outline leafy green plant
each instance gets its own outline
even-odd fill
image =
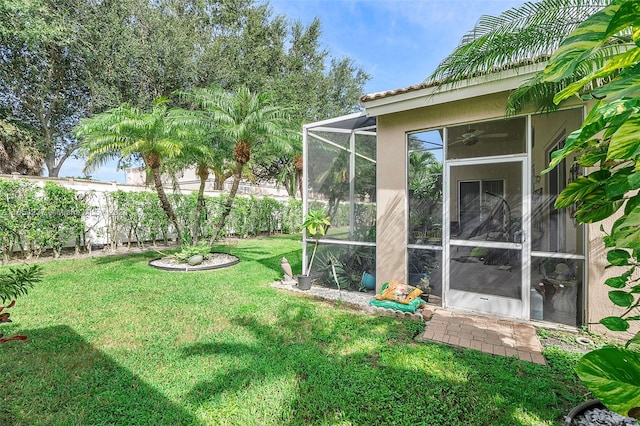
[[[314,247],[309,265],[308,270],[311,271],[318,245],[318,238],[324,236],[331,225],[330,219],[323,210],[309,210],[302,225],[302,228],[305,232],[307,236],[313,238],[315,242]]]
[[[322,272],[320,280],[326,283],[336,282],[339,288],[355,290],[362,290],[361,285],[362,276],[365,271],[370,273],[375,270],[375,247],[347,246],[338,253],[331,251],[321,252],[318,256],[321,263],[320,271]]]
[[[41,281],[42,277],[42,271],[40,265],[29,265],[31,266],[23,267],[9,268],[8,271],[0,275],[0,301],[5,302],[27,294],[29,288],[32,288],[35,283]]]
[[[212,249],[210,245],[205,242],[197,245],[191,246],[183,246],[181,250],[169,256],[177,262],[182,263],[186,262],[188,259],[196,255],[200,255],[207,259],[210,257]]]
[[[640,320],[640,285],[635,273],[640,266],[640,186],[640,34],[640,4],[635,0],[614,0],[612,3],[590,17],[565,39],[553,56],[543,73],[543,81],[557,82],[588,70],[585,77],[570,85],[555,95],[554,102],[558,103],[572,96],[581,95],[583,99],[597,100],[580,128],[568,137],[564,148],[554,153],[548,171],[570,155],[578,155],[577,160],[581,166],[598,168],[587,176],[577,178],[566,187],[556,200],[556,208],[565,208],[575,204],[577,209],[575,216],[579,222],[593,223],[616,215],[620,215],[604,239],[605,246],[610,249],[607,254],[608,267],[623,272],[608,279],[603,283],[613,289],[609,291],[609,299],[623,313],[601,319],[600,323],[610,330],[623,332],[629,330],[632,322]],[[583,356],[576,368],[579,377],[594,395],[611,410],[626,416],[640,418],[640,353],[633,347],[640,342],[640,332],[630,338],[623,347],[609,346],[594,350]],[[603,66],[592,66],[594,59],[605,57],[606,61]]]
[[[307,235],[312,238],[315,238],[324,236],[331,223],[328,216],[326,216],[323,210],[310,210],[307,214],[303,223],[302,222],[302,227],[305,231]]]
[[[6,309],[12,308],[15,304],[15,298],[26,295],[29,289],[42,280],[42,269],[37,265],[30,265],[30,266],[18,268],[9,268],[7,272],[0,274],[0,301],[4,303],[10,300],[11,302],[6,306],[0,306],[0,323],[11,322],[9,312],[2,312]],[[0,332],[0,343],[4,343],[11,340],[25,340],[27,336],[21,335],[17,335],[10,337],[6,337]]]

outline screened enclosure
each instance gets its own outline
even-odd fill
[[[309,273],[314,279],[314,284],[349,289],[359,289],[363,273],[375,274],[376,204],[376,120],[361,113],[309,124],[303,127],[303,215],[312,210],[322,210],[332,223],[325,236],[316,241],[303,234],[303,273]],[[308,264],[316,243],[317,249],[312,265]]]

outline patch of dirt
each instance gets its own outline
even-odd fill
[[[600,347],[607,343],[603,337],[592,335],[582,332],[575,332],[556,330],[540,330],[538,333],[539,340],[543,348],[552,347],[556,347],[566,352],[583,354]]]

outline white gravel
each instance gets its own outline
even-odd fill
[[[577,417],[573,419],[571,425],[576,426],[589,426],[593,425],[614,426],[638,426],[638,422],[636,419],[628,418],[603,408],[596,407],[585,411]]]
[[[176,263],[174,259],[167,257],[160,258],[149,262],[150,265],[158,268],[179,271],[192,271],[213,269],[237,263],[240,259],[238,257],[224,253],[211,253],[208,259],[205,259],[201,264],[193,266],[186,263]]]

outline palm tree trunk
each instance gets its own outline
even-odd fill
[[[303,186],[302,188],[303,181],[302,183],[303,173],[303,160],[302,156],[296,156],[294,160],[294,166],[296,173],[295,172],[296,190],[300,192],[300,196],[302,199],[302,194]],[[294,192],[294,200],[296,197],[295,190]]]
[[[214,188],[212,188],[216,191],[222,191],[224,188],[224,183],[225,179],[224,175],[215,171],[214,172],[214,178],[215,176],[214,184]]]
[[[151,168],[151,172],[156,190],[162,207],[169,220],[174,226],[176,230],[178,244],[182,244],[182,233],[175,214],[169,202],[162,183],[161,176],[160,167],[154,167],[156,168]]]
[[[211,240],[209,244],[213,244],[216,241],[221,230],[224,226],[225,222],[230,213],[236,193],[237,193],[242,174],[244,163],[238,161],[235,174],[233,184],[219,222],[215,230]]]
[[[208,169],[199,165],[197,171],[200,181],[198,192],[196,212],[196,218],[193,231],[193,243],[197,244],[198,241],[201,234],[201,228],[202,218],[204,211],[205,207],[204,200],[204,192],[206,184],[206,180],[208,179],[209,175]]]

